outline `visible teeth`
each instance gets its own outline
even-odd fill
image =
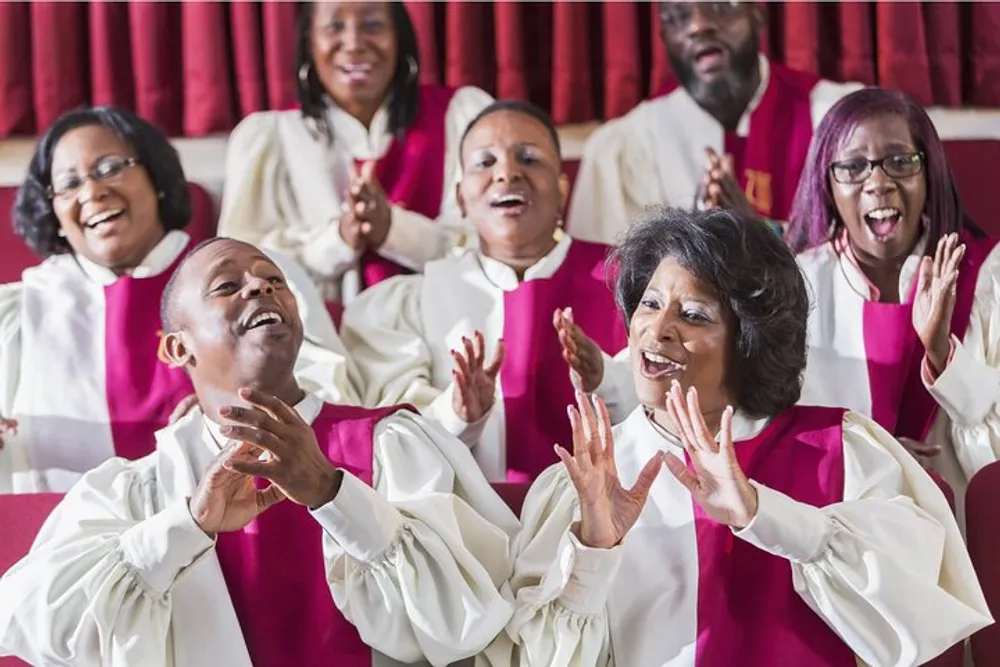
[[[667,357],[650,352],[644,350],[643,355],[645,359],[653,363],[664,365],[669,365],[680,369],[680,365]]]
[[[252,317],[246,328],[251,329],[263,324],[269,324],[282,323],[283,321],[282,317],[278,313],[271,311],[266,311]]]
[[[886,207],[873,210],[868,213],[867,217],[878,220],[881,220],[900,216],[901,212],[897,209],[892,207]]]
[[[350,72],[366,72],[371,70],[371,65],[367,64],[349,64],[343,66],[343,70]]]
[[[518,194],[509,194],[502,195],[494,199],[494,205],[520,204],[525,204],[525,198]]]
[[[91,216],[85,223],[88,226],[94,226],[104,222],[122,213],[122,209],[114,209]]]

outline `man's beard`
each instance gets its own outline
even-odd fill
[[[758,65],[759,47],[759,37],[754,31],[743,45],[737,50],[728,49],[730,58],[730,70],[726,75],[709,82],[702,81],[694,69],[694,65],[678,55],[667,52],[674,71],[683,86],[701,107],[716,109],[726,109],[734,106],[747,104],[754,91],[750,89],[754,82],[754,74]]]

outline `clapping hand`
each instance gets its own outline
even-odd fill
[[[603,357],[600,347],[574,322],[572,308],[556,309],[553,315],[553,325],[556,330],[562,350],[562,356],[570,366],[573,385],[577,390],[590,393],[596,390],[603,379],[604,367]]]
[[[938,242],[934,258],[923,256],[919,267],[917,288],[912,309],[912,324],[925,349],[928,361],[937,373],[942,372],[947,364],[951,349],[950,338],[951,320],[955,305],[957,282],[960,264],[966,249],[964,244],[960,244],[958,235],[953,233],[943,237]]]
[[[462,351],[450,350],[455,364],[452,374],[455,385],[453,396],[453,410],[462,421],[468,424],[477,422],[489,412],[493,405],[496,388],[496,382],[504,357],[504,344],[502,339],[498,341],[493,359],[489,365],[485,365],[485,347],[484,336],[480,331],[476,331],[472,340],[462,336]]]
[[[619,543],[636,522],[644,507],[652,485],[662,468],[664,453],[658,452],[645,464],[632,488],[624,488],[618,477],[610,417],[606,407],[600,397],[593,397],[593,408],[585,394],[576,392],[577,408],[568,407],[573,437],[573,454],[569,453],[564,447],[555,444],[555,451],[565,465],[580,500],[581,518],[578,537],[584,545],[596,548],[611,548]]]
[[[898,440],[903,446],[917,461],[925,470],[930,470],[933,468],[932,459],[940,454],[942,450],[941,446],[937,445],[929,445],[913,439],[905,437],[899,437]]]
[[[226,467],[235,472],[267,479],[285,497],[300,505],[313,509],[320,507],[333,500],[339,490],[343,472],[336,469],[320,448],[311,426],[302,419],[295,410],[279,399],[257,390],[241,389],[240,396],[250,407],[228,406],[220,409],[220,416],[235,423],[220,429],[225,436],[258,448],[238,453],[226,461]]]
[[[707,163],[699,190],[698,201],[699,207],[705,210],[712,210],[718,208],[723,208],[739,212],[745,215],[756,218],[758,214],[747,198],[736,176],[732,155],[727,155],[722,158],[711,148],[706,148]]]
[[[668,414],[678,430],[677,435],[691,460],[694,470],[690,470],[681,459],[671,454],[667,455],[666,466],[682,485],[688,488],[695,500],[710,517],[723,524],[739,529],[748,525],[757,513],[757,493],[743,472],[737,460],[732,438],[733,409],[728,406],[721,417],[719,441],[715,441],[706,424],[700,408],[696,389],[690,388],[685,399],[679,384],[675,380],[667,396]]]

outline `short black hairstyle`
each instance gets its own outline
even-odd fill
[[[615,281],[616,300],[628,326],[655,271],[663,260],[671,258],[713,289],[729,315],[733,330],[726,382],[739,408],[755,418],[771,417],[794,405],[799,400],[806,361],[806,338],[809,301],[807,285],[790,250],[771,229],[754,218],[726,210],[703,212],[656,206],[639,215],[609,259],[617,274]]]
[[[419,109],[419,75],[420,59],[416,32],[403,1],[388,2],[391,20],[396,34],[397,56],[394,76],[390,85],[388,131],[398,137],[402,136],[415,120]],[[328,127],[324,119],[327,92],[316,73],[312,57],[311,30],[315,7],[315,2],[306,2],[301,4],[298,18],[296,52],[296,90],[303,117],[312,120],[329,140],[333,140],[332,129]],[[305,81],[299,80],[299,73],[306,67],[307,75]],[[410,62],[414,63],[415,69],[411,75]]]
[[[561,144],[557,130],[549,114],[537,106],[527,101],[510,99],[495,101],[478,113],[468,124],[462,134],[459,145],[459,153],[460,159],[464,149],[464,144],[468,135],[475,126],[485,118],[495,113],[509,111],[523,114],[531,117],[543,124],[547,130],[561,160]]]
[[[50,126],[36,146],[24,181],[18,190],[12,216],[14,232],[41,258],[73,252],[65,238],[59,236],[60,225],[47,190],[52,185],[51,174],[54,151],[61,138],[70,131],[82,126],[99,125],[108,128],[124,140],[135,151],[138,161],[147,172],[155,190],[163,195],[159,200],[159,219],[165,231],[185,228],[192,216],[190,194],[178,153],[164,133],[148,122],[128,110],[113,106],[103,106],[75,110],[65,113]]]
[[[175,329],[175,323],[173,317],[173,301],[179,276],[189,259],[204,247],[220,240],[233,240],[226,237],[209,237],[200,242],[187,252],[168,279],[161,296],[160,308],[161,326],[164,333],[172,333]]]

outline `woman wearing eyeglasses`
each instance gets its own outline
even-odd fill
[[[124,109],[103,107],[70,112],[56,121],[40,140],[18,195],[13,216],[15,232],[45,261],[23,273],[22,281],[0,287],[0,493],[65,491],[86,471],[114,455],[136,459],[154,450],[153,432],[166,424],[171,413],[193,390],[184,370],[169,367],[158,359],[161,293],[192,240],[183,230],[192,216],[188,186],[177,154],[166,137],[152,125]],[[355,402],[358,396],[348,379],[346,356],[320,297],[303,270],[284,260],[282,266],[299,301],[308,339],[297,364],[297,374],[332,400]]]
[[[968,479],[1000,453],[1000,255],[995,238],[987,238],[964,213],[938,134],[923,108],[901,93],[870,87],[847,96],[832,108],[816,131],[796,197],[787,237],[812,288],[814,304],[809,323],[809,354],[801,402],[845,407],[869,416],[893,433],[925,466],[941,473],[961,498]]]

